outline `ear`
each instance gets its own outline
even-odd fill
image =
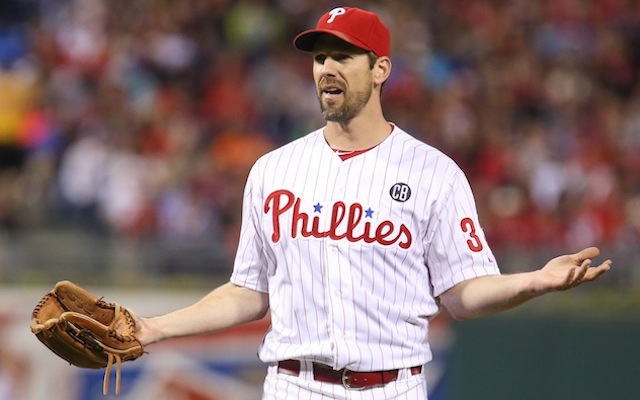
[[[374,81],[376,85],[382,85],[389,77],[391,72],[392,66],[390,58],[385,56],[386,57],[380,57],[377,59],[373,69],[373,75]]]

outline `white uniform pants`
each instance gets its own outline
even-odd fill
[[[311,363],[302,362],[299,377],[283,373],[278,373],[276,365],[269,366],[265,380],[262,400],[427,400],[427,387],[424,373],[412,375],[409,369],[400,370],[398,379],[382,387],[378,387],[362,390],[350,389],[338,384],[314,381]]]

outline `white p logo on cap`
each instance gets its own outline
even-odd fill
[[[335,8],[330,11],[329,12],[330,17],[327,21],[327,23],[332,23],[334,19],[338,16],[345,14],[346,12],[345,8],[339,7],[337,8]]]

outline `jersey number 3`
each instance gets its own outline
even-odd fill
[[[470,239],[467,240],[467,244],[471,251],[478,252],[483,249],[483,245],[481,240],[478,236],[476,232],[476,228],[474,223],[471,218],[465,218],[461,220],[460,224],[462,231],[468,235]]]

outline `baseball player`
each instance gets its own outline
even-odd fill
[[[249,173],[244,195],[241,236],[231,279],[191,306],[165,315],[139,319],[137,337],[146,345],[170,338],[221,330],[271,314],[271,325],[260,348],[258,357],[268,365],[263,398],[272,400],[297,399],[427,399],[427,390],[422,367],[432,358],[428,343],[429,321],[443,306],[456,319],[474,318],[505,310],[548,292],[567,289],[599,277],[612,266],[610,259],[594,267],[591,260],[600,254],[595,246],[553,259],[537,271],[515,274],[501,274],[480,225],[471,188],[463,172],[450,158],[385,119],[380,100],[382,87],[391,74],[390,32],[376,14],[357,8],[341,7],[330,10],[320,18],[315,29],[303,32],[294,39],[294,47],[311,54],[318,101],[327,125],[260,158]]]

